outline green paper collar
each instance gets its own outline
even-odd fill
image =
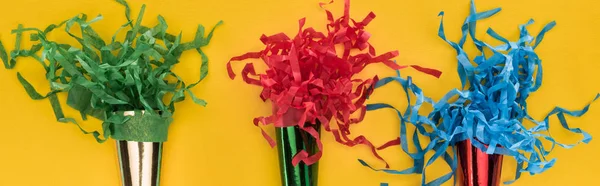
[[[139,110],[134,111],[116,112],[115,115],[127,117],[123,123],[112,123],[110,127],[110,131],[112,134],[112,138],[116,140],[121,140],[143,142],[166,142],[168,133],[168,128],[173,119],[169,116],[154,114],[150,114]]]

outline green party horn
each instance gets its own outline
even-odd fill
[[[84,134],[92,134],[100,144],[112,137],[117,141],[118,154],[123,186],[156,186],[160,184],[160,176],[163,142],[167,141],[168,128],[172,122],[176,103],[184,100],[187,93],[197,105],[205,106],[207,102],[196,97],[191,90],[208,75],[208,58],[201,48],[207,45],[211,40],[214,28],[205,36],[204,26],[199,25],[193,41],[181,42],[182,34],[174,35],[167,33],[167,23],[161,15],[157,16],[158,24],[153,27],[146,27],[141,24],[145,9],[143,4],[136,19],[131,19],[131,10],[124,0],[115,1],[124,6],[127,22],[121,25],[110,40],[103,40],[92,27],[93,23],[102,20],[101,14],[89,20],[86,14],[81,14],[57,24],[52,24],[44,29],[19,27],[11,32],[17,35],[15,48],[11,51],[9,59],[5,49],[0,42],[0,55],[6,69],[14,68],[19,57],[31,57],[38,61],[45,69],[45,75],[50,85],[50,91],[44,95],[39,93],[19,72],[16,76],[30,97],[35,100],[49,98],[56,118],[59,122],[75,124]],[[199,80],[187,85],[172,69],[178,63],[183,51],[195,50],[202,56]],[[61,107],[61,103],[57,94],[63,92],[68,93],[66,104],[80,112],[83,121],[89,116],[102,120],[102,131],[85,131],[75,119],[65,116]],[[63,41],[54,41],[46,36],[50,33],[64,27],[65,32],[80,45],[71,45]],[[32,46],[28,49],[22,49],[21,42],[24,33],[29,33]],[[121,38],[119,33],[126,33]]]
[[[302,150],[306,151],[310,154],[314,154],[318,150],[315,139],[310,136],[309,134],[302,130],[297,126],[293,126],[289,127],[276,127],[276,137],[279,160],[281,179],[282,186],[316,186],[318,182],[318,162],[311,165],[307,165],[303,162],[298,163],[298,165],[294,166],[292,164],[292,160],[295,155]],[[321,125],[318,124],[315,126],[318,132]]]

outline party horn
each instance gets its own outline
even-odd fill
[[[276,137],[281,177],[282,186],[317,186],[318,170],[318,162],[311,165],[307,165],[303,162],[299,162],[296,166],[292,166],[292,160],[295,155],[302,150],[306,151],[310,154],[314,154],[318,150],[315,138],[313,138],[306,132],[302,130],[297,126],[293,126],[289,127],[276,127]],[[316,130],[320,132],[320,124],[316,124]]]
[[[116,142],[122,182],[122,186],[158,186],[160,183],[161,167],[163,146],[163,142],[144,142],[128,140],[116,140]],[[135,111],[126,111],[128,112],[123,112],[124,116],[135,116]],[[143,130],[139,132],[157,132],[155,131],[145,131]],[[144,114],[143,111],[138,113]],[[169,127],[167,125],[162,127]]]
[[[464,141],[457,143],[459,165],[457,178],[459,183],[462,183],[463,186],[499,186],[502,167],[502,163],[503,155],[497,154],[488,154],[472,145],[471,140],[464,140]]]
[[[158,186],[160,181],[160,177],[163,143],[161,142],[141,142],[120,140],[117,141],[118,157],[120,166],[122,182],[122,186]]]

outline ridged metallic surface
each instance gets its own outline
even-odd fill
[[[160,177],[162,153],[162,143],[156,142],[146,142],[124,141],[117,141],[117,147],[123,186],[158,186],[160,181]]]
[[[316,142],[308,133],[303,131],[296,126],[292,127],[276,127],[277,146],[279,154],[279,160],[282,186],[317,186],[318,170],[318,163],[308,166],[301,161],[295,168],[292,164],[293,157],[300,151],[304,149],[310,154],[314,154],[317,149]]]
[[[457,144],[459,162],[458,175],[457,179],[459,179],[458,183],[462,183],[463,186],[499,186],[500,182],[503,156],[496,154],[488,154],[473,146],[470,140],[466,140]]]

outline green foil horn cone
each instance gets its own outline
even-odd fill
[[[306,150],[309,154],[313,154],[318,150],[316,140],[307,133],[303,131],[297,126],[290,127],[276,127],[276,136],[279,158],[280,170],[282,186],[316,186],[318,182],[318,163],[307,165],[301,162],[296,166],[292,166],[292,160],[295,155],[302,150]],[[316,128],[320,133],[320,124],[319,123]]]

